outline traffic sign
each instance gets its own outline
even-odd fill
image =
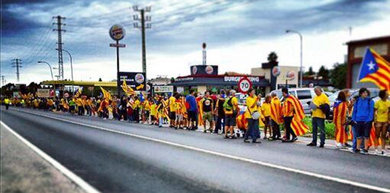
[[[126,47],[126,44],[121,44],[117,43],[119,44],[113,43],[108,44],[111,46],[109,47],[118,47],[122,48]]]
[[[124,38],[125,34],[125,30],[124,29],[121,25],[117,24],[116,24],[112,26],[109,31],[109,34],[112,39],[118,41]]]
[[[238,85],[239,92],[240,92],[244,94],[245,94],[250,90],[248,89],[252,88],[252,83],[247,77],[243,77],[239,80]]]

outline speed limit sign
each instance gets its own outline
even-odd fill
[[[239,91],[240,92],[244,94],[246,94],[252,86],[252,82],[246,77],[242,77],[239,81],[238,83],[238,87]]]

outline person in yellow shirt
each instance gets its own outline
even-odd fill
[[[150,108],[151,124],[154,125],[158,125],[158,120],[157,116],[158,118],[157,111],[157,106],[155,102],[153,101],[155,100],[151,100],[150,103],[150,105],[151,103]]]
[[[272,96],[268,95],[265,97],[265,101],[262,105],[261,108],[261,112],[263,116],[262,119],[264,123],[264,139],[267,139],[267,130],[269,130],[269,134],[270,138],[272,136],[271,125],[271,117],[271,97]]]
[[[6,110],[10,109],[9,108],[9,106],[10,100],[7,98],[5,98],[4,101],[5,107],[6,105]]]
[[[176,113],[175,111],[176,115],[176,119],[174,120],[176,120],[175,125],[176,126],[175,129],[182,129],[183,116],[182,107],[183,104],[181,99],[180,94],[177,94],[175,98],[176,98],[175,105]]]
[[[75,101],[76,105],[78,109],[78,115],[81,115],[79,116],[83,115],[83,106],[82,99],[80,98],[76,98]]]
[[[380,100],[377,101],[374,106],[374,112],[375,128],[375,132],[376,136],[374,139],[375,152],[378,154],[382,154],[382,156],[385,152],[385,142],[386,134],[389,122],[389,117],[390,101],[388,100],[388,96],[389,96],[386,90],[381,90],[379,93]],[[379,140],[380,138],[381,146],[381,151],[378,150]]]
[[[228,133],[230,133],[230,138],[235,139],[236,139],[235,133],[234,132],[234,128],[236,125],[236,118],[240,111],[238,104],[238,100],[235,96],[236,92],[235,90],[231,90],[228,95],[228,97],[225,101],[223,105],[224,110],[225,114],[225,138],[229,138]]]
[[[139,117],[140,105],[140,101],[137,95],[136,97],[135,95],[134,100],[133,107],[133,111],[134,121],[137,123],[139,123]]]
[[[249,136],[251,137],[252,141],[252,143],[261,143],[256,139],[260,138],[259,127],[259,122],[260,112],[258,112],[259,100],[259,99],[255,94],[255,90],[251,88],[248,90],[249,95],[246,100],[246,105],[247,109],[245,113],[245,118],[247,119],[248,125],[247,131],[245,133],[244,138],[244,142],[248,143],[249,141],[248,140]]]
[[[148,99],[147,97],[143,103],[143,123],[147,122],[145,123],[149,124],[150,107],[150,100],[153,100],[150,98]]]
[[[326,113],[324,109],[326,109],[330,110],[329,101],[328,97],[322,92],[322,88],[318,86],[314,87],[314,91],[316,95],[313,100],[311,105],[312,111],[312,141],[311,143],[307,144],[307,146],[317,146],[317,135],[318,127],[320,130],[320,145],[319,147],[323,148],[325,143],[325,125]]]
[[[168,100],[169,111],[170,125],[171,128],[175,127],[176,111],[176,100],[175,95],[176,97],[177,93],[174,93]]]
[[[48,110],[51,111],[55,108],[53,108],[54,106],[53,107],[54,103],[54,102],[50,97],[47,101]]]

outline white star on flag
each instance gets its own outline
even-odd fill
[[[366,65],[369,67],[369,70],[374,70],[375,69],[375,65],[371,60],[369,64]]]

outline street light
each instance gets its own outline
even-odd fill
[[[300,86],[302,89],[303,81],[302,83],[303,73],[303,53],[302,55],[303,51],[302,45],[303,43],[303,37],[301,33],[297,31],[293,30],[286,30],[286,33],[294,33],[299,35],[300,39]]]
[[[53,75],[52,69],[51,65],[47,62],[43,61],[38,61],[38,63],[46,63],[49,67],[51,74],[52,80],[54,80]]]

